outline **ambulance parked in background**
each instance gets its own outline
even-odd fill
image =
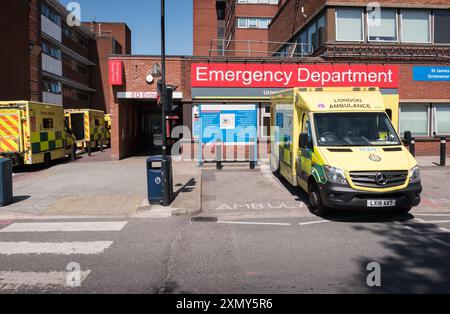
[[[37,164],[43,163],[48,167],[51,161],[69,156],[74,160],[76,151],[75,138],[65,123],[64,110],[62,106],[58,105],[24,101],[8,101],[4,102],[0,102],[0,156],[11,159],[15,166]]]
[[[70,109],[65,111],[66,120],[76,138],[77,147],[89,152],[93,148],[100,147],[105,144],[105,135],[106,131],[105,124],[105,116],[103,111],[88,109]]]
[[[104,135],[105,143],[104,143],[109,149],[111,146],[111,124],[112,126],[111,119],[111,115],[109,114],[105,114],[105,124]]]
[[[271,141],[272,145],[271,164],[292,186],[299,186],[308,193],[311,211],[319,215],[324,215],[331,209],[351,209],[356,208],[379,209],[393,209],[400,212],[409,212],[411,208],[419,204],[422,188],[419,168],[415,159],[404,146],[396,131],[398,127],[398,115],[399,97],[393,94],[385,95],[377,88],[296,88],[277,93],[272,96],[271,106],[272,120]]]

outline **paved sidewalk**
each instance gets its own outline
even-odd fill
[[[441,167],[439,166],[440,162],[440,156],[418,156],[416,157],[415,157],[420,167]],[[450,167],[450,157],[448,156],[447,155],[446,162],[446,167]]]
[[[146,166],[145,161],[146,157],[136,157],[118,161],[100,161],[102,157],[100,156],[91,162],[88,158],[83,158],[74,163],[57,164],[48,169],[35,169],[31,172],[19,173],[14,176],[14,203],[5,207],[0,207],[0,219],[12,219],[54,216],[59,217],[89,216],[126,217],[135,215],[140,207],[148,203],[147,197]],[[195,210],[200,210],[200,173],[193,163],[180,162],[174,164],[174,192],[177,197],[170,208],[172,210]]]

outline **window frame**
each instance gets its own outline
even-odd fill
[[[393,11],[395,15],[395,33],[396,39],[394,40],[371,40],[370,37],[370,33],[369,16],[369,12],[365,13],[366,17],[365,21],[367,30],[367,42],[373,42],[378,43],[382,42],[393,43],[398,43],[400,39],[399,32],[399,13],[397,9],[386,8],[382,8],[381,11],[385,10],[386,11]]]
[[[401,9],[399,10],[400,20],[400,33],[401,31],[400,37],[400,41],[398,42],[405,44],[432,44],[433,42],[433,35],[432,30],[434,25],[432,17],[432,10],[426,9]],[[415,41],[417,42],[411,41],[405,41],[404,39],[404,35],[403,18],[403,13],[406,11],[417,11],[428,12],[428,33],[429,39],[428,37],[428,42],[423,42]]]
[[[365,12],[363,8],[354,8],[340,7],[335,9],[335,38],[336,42],[356,42],[360,43],[365,41],[364,36],[365,38],[365,27],[364,18]],[[357,40],[343,40],[338,38],[338,11],[341,10],[346,10],[348,11],[353,10],[357,10],[361,11],[361,39]]]
[[[450,9],[447,10],[443,9],[434,9],[436,10],[432,10],[432,24],[430,28],[432,28],[432,37],[431,39],[433,44],[436,45],[450,46],[450,42],[445,43],[439,42],[436,41],[436,13],[440,11],[443,11],[448,13],[449,15],[450,13]]]
[[[450,107],[450,103],[442,103],[436,104],[438,103],[433,103],[432,106],[433,122],[433,135],[436,136],[449,136],[450,134],[450,132],[446,133],[440,133],[438,129],[437,117],[438,117],[437,111],[437,107],[442,106],[446,106]]]
[[[410,130],[406,130],[412,132],[414,137],[419,138],[430,138],[431,136],[431,127],[432,115],[432,111],[430,107],[430,103],[400,103],[399,106],[399,125],[398,129],[399,133],[401,133],[402,129],[401,123],[402,117],[402,107],[421,106],[425,106],[427,109],[427,134],[425,135],[415,135],[413,134],[415,133]],[[399,134],[402,138],[404,134]]]

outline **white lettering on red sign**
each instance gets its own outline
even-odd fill
[[[341,64],[329,65],[325,64],[315,65],[281,64],[234,64],[213,63],[209,64],[192,64],[192,87],[252,87],[256,88],[281,87],[350,87],[354,86],[363,87],[398,88],[399,82],[399,70],[397,65],[355,65]]]

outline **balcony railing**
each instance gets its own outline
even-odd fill
[[[311,44],[278,42],[257,40],[238,40],[212,39],[210,44],[209,53],[210,56],[242,57],[279,57],[302,58],[311,56],[314,50]],[[281,52],[279,47],[283,47]]]

